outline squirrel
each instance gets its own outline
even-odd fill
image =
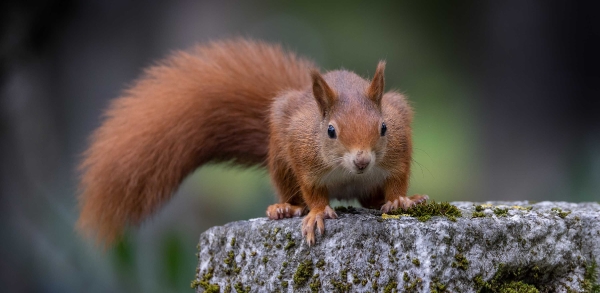
[[[79,167],[81,172],[78,229],[101,244],[109,245],[119,238],[127,225],[138,225],[168,201],[186,176],[204,164],[226,162],[242,166],[267,166],[279,202],[269,206],[265,213],[272,220],[305,215],[301,228],[308,245],[315,244],[315,232],[324,233],[324,219],[334,219],[338,217],[329,204],[329,199],[357,199],[363,207],[380,208],[384,213],[399,208],[406,208],[428,201],[426,194],[407,197],[412,151],[411,126],[413,111],[405,97],[396,91],[384,92],[384,61],[380,61],[372,80],[368,81],[350,71],[336,70],[321,74],[313,62],[284,49],[279,45],[244,39],[232,39],[200,45],[189,51],[180,51],[148,69],[122,96],[112,101],[101,124],[92,135]]]

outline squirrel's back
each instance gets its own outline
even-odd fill
[[[170,198],[184,178],[203,163],[228,161],[244,165],[266,165],[269,130],[267,119],[269,107],[276,95],[285,90],[306,88],[311,84],[310,69],[315,67],[312,62],[300,58],[276,45],[239,39],[211,43],[186,52],[178,52],[159,64],[148,69],[143,76],[119,98],[113,101],[106,113],[106,118],[93,135],[80,167],[82,172],[80,204],[81,210],[78,226],[84,233],[96,236],[98,241],[108,244],[115,240],[129,224],[137,225]]]

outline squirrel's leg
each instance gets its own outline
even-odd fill
[[[284,166],[277,164],[270,165],[270,171],[272,182],[275,187],[279,203],[271,205],[267,208],[266,213],[269,218],[274,220],[286,218],[299,217],[304,213],[306,206],[302,198],[300,188],[296,180],[289,170],[289,169]]]
[[[381,211],[385,213],[389,212],[396,209],[401,208],[405,210],[415,205],[426,202],[428,199],[428,195],[414,195],[410,197],[406,196],[408,188],[408,177],[407,175],[400,178],[389,178],[386,183],[384,188],[385,190],[385,204],[381,207]]]
[[[334,219],[338,217],[334,210],[330,207],[326,187],[313,187],[311,188],[302,188],[302,195],[310,211],[305,217],[302,222],[302,233],[306,238],[307,243],[309,246],[315,243],[315,228],[322,235],[324,232],[324,219]]]

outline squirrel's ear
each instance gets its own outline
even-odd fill
[[[378,64],[375,74],[369,87],[367,91],[367,96],[373,101],[378,104],[380,103],[384,90],[385,83],[384,78],[384,74],[386,62],[381,60]]]
[[[313,94],[318,104],[320,109],[323,116],[327,115],[326,114],[333,105],[337,98],[333,90],[329,86],[323,78],[321,74],[316,70],[312,70],[311,75],[313,84],[312,89],[313,87]]]

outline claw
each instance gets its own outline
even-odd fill
[[[329,206],[326,206],[324,211],[325,215],[325,218],[337,219],[338,216],[337,215],[333,209]]]
[[[303,219],[302,224],[302,233],[305,238],[308,245],[310,246],[315,243],[315,230],[320,234],[318,235],[323,235],[325,230],[324,224],[324,220],[329,218],[333,219],[337,218],[336,212],[327,205],[325,208],[321,210],[315,209],[311,210],[307,216]]]
[[[416,206],[416,204],[419,204],[425,202],[430,199],[429,198],[428,195],[414,195],[410,197],[410,198]]]
[[[397,198],[392,201],[387,201],[381,208],[381,210],[384,214],[402,207],[404,211],[413,206],[426,202],[430,198],[426,195],[414,195],[410,197],[401,196]]]

